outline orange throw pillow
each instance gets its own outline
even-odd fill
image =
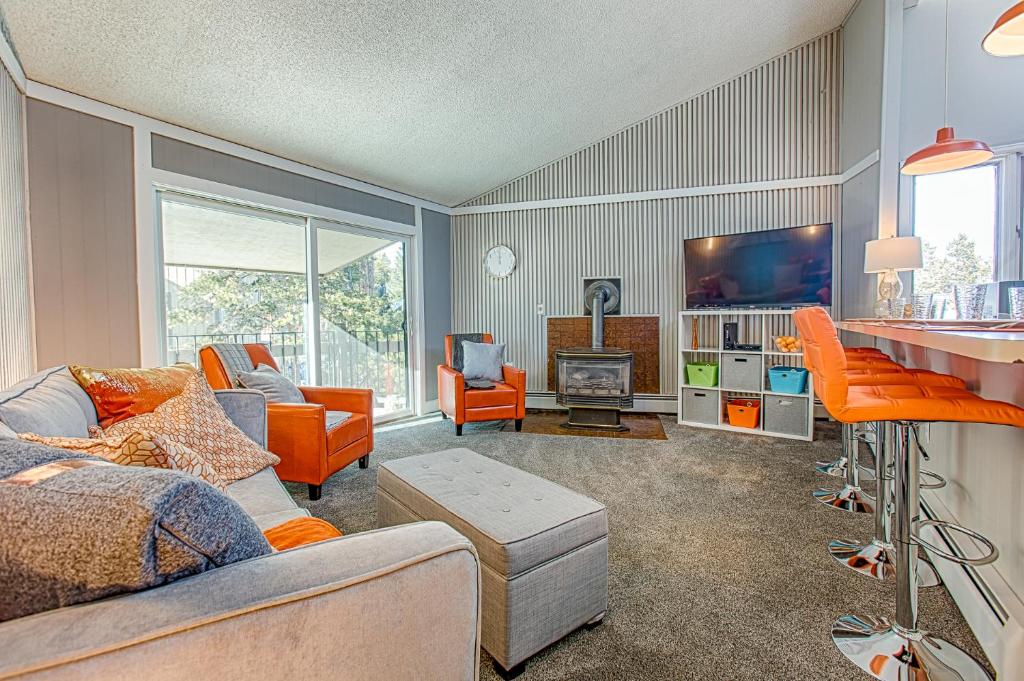
[[[224,481],[231,482],[248,477],[270,466],[275,466],[281,461],[278,457],[262,448],[233,424],[220,405],[202,373],[196,371],[187,381],[180,395],[171,398],[148,413],[119,422],[104,430],[105,437],[121,437],[137,430],[162,435],[175,442],[186,446],[204,458]]]
[[[312,517],[303,517],[293,519],[263,531],[264,535],[275,551],[281,551],[343,536],[341,532],[330,523],[321,519]]]
[[[18,438],[67,450],[78,451],[101,457],[119,465],[166,468],[180,471],[200,478],[222,490],[226,489],[226,483],[204,459],[187,447],[161,436],[143,432],[133,432],[122,438],[113,437],[98,439],[94,438],[46,437],[30,433],[20,434]]]
[[[181,393],[187,380],[198,372],[192,365],[182,363],[167,367],[148,369],[100,369],[70,364],[69,370],[89,396],[96,408],[100,426],[106,428],[118,422],[152,411],[167,400]]]

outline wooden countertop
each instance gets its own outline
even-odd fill
[[[838,322],[837,327],[842,330],[910,344],[969,357],[984,361],[1004,363],[1024,363],[1024,323],[1018,323],[1012,328],[992,328],[1008,326],[1013,323],[1002,320],[974,322],[941,320],[928,321],[915,320],[851,319]]]

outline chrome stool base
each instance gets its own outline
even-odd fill
[[[836,540],[829,543],[829,554],[840,564],[860,574],[883,581],[895,579],[895,553],[893,547],[874,541],[867,544],[849,541]],[[941,579],[934,567],[929,561],[919,558],[917,569],[917,586],[926,588],[941,585]]]
[[[841,477],[845,478],[847,476],[846,461],[846,457],[841,457],[832,462],[816,462],[815,467],[816,472],[828,475],[834,477]],[[874,469],[861,465],[859,468],[860,480],[873,481],[876,479]]]
[[[845,484],[839,491],[823,489],[814,491],[812,494],[815,499],[824,505],[848,512],[855,513],[874,513],[874,499],[866,494],[858,487],[853,487]]]
[[[816,462],[815,469],[817,472],[836,477],[846,477],[847,458],[843,456],[831,462]]]
[[[837,647],[849,660],[874,677],[886,681],[993,681],[981,663],[964,651],[948,642],[919,631],[902,631],[883,618],[878,618],[844,615],[837,619],[832,626],[832,638]]]

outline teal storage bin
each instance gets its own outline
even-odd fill
[[[770,388],[772,392],[792,394],[803,394],[806,389],[808,371],[803,368],[780,366],[770,368],[768,373]]]
[[[686,363],[687,383],[692,386],[713,387],[718,385],[718,363]]]

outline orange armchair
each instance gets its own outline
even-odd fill
[[[322,483],[333,474],[358,459],[360,468],[368,468],[369,454],[373,449],[373,391],[368,389],[313,387],[299,387],[307,403],[267,403],[268,449],[281,458],[281,463],[274,469],[282,480],[307,483],[310,501],[320,499]],[[200,359],[208,382],[213,389],[227,389],[235,387],[215,350],[209,346],[200,350]],[[262,363],[278,368],[266,345],[255,343],[242,345],[255,367]],[[353,416],[339,423],[332,415],[339,411],[351,412]]]
[[[463,425],[467,422],[477,422],[497,420],[514,419],[516,432],[521,431],[525,410],[526,375],[524,370],[505,365],[503,369],[503,382],[498,384],[492,389],[466,389],[463,374],[453,367],[454,345],[454,335],[446,335],[445,340],[445,350],[446,364],[438,366],[438,395],[442,418],[452,418],[455,423],[457,436],[461,436]],[[483,334],[483,343],[493,343],[492,334]]]

